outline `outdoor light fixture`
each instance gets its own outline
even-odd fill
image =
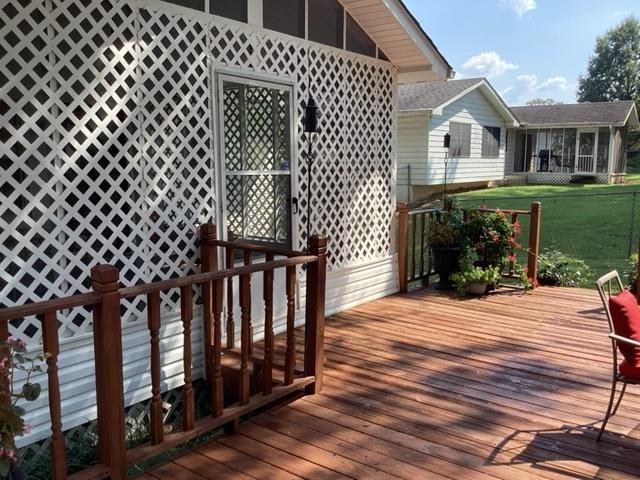
[[[447,175],[448,163],[451,137],[449,133],[444,134],[443,146],[445,150],[444,164],[445,162],[444,179],[443,203],[447,203],[446,202]]]
[[[304,126],[304,132],[307,133],[307,138],[308,148],[307,152],[303,152],[303,158],[305,158],[307,162],[307,191],[308,195],[307,202],[307,242],[309,242],[311,231],[311,211],[312,189],[311,187],[313,162],[315,158],[315,154],[313,151],[313,134],[318,134],[318,120],[319,110],[315,100],[311,94],[310,94],[304,108],[305,110],[305,115],[303,120]]]

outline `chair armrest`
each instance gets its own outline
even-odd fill
[[[637,346],[635,347],[640,347],[640,341],[633,340],[622,336],[611,333],[608,336],[618,342],[624,343],[630,345]]]

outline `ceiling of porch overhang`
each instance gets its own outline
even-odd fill
[[[423,80],[444,80],[453,77],[454,73],[451,66],[401,0],[339,0],[347,11],[377,44],[393,64],[397,66],[402,77],[408,82]]]

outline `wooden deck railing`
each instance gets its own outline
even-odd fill
[[[409,210],[406,203],[399,203],[397,207],[398,221],[397,239],[399,288],[401,292],[406,293],[410,282],[421,280],[424,285],[428,285],[430,277],[436,274],[432,270],[431,251],[428,241],[429,225],[437,209],[421,209]],[[519,216],[529,216],[529,232],[527,250],[527,273],[529,280],[533,286],[537,286],[537,265],[540,243],[541,202],[532,202],[530,210],[497,209],[477,208],[472,210],[484,212],[491,212],[500,211],[511,216],[511,222],[515,224]],[[509,274],[513,274],[513,265],[510,265]],[[465,219],[468,212],[465,210]]]
[[[56,480],[68,478],[62,423],[61,402],[57,363],[59,353],[57,315],[58,311],[78,307],[93,308],[99,464],[68,477],[87,479],[126,479],[128,467],[222,425],[236,426],[241,416],[300,390],[308,394],[318,393],[322,387],[326,250],[326,239],[321,236],[311,236],[309,253],[276,250],[253,244],[216,241],[214,224],[201,226],[202,271],[198,274],[129,287],[120,287],[118,269],[109,265],[98,265],[91,269],[92,292],[14,307],[0,309],[0,334],[8,335],[8,321],[34,315],[40,319],[43,329],[43,349],[50,354],[47,361],[49,408],[51,417],[51,477]],[[125,415],[122,349],[121,300],[146,297],[151,379],[150,442],[127,450],[125,442]],[[164,434],[161,392],[160,326],[160,293],[177,288],[180,292],[181,316],[183,327],[184,384],[182,394],[182,431]],[[211,416],[195,419],[191,366],[191,323],[193,319],[193,289],[196,285],[201,287],[206,351],[205,356],[207,378],[211,391]],[[223,296],[226,281],[227,293],[227,334],[233,333],[233,278],[239,278],[241,319],[240,349],[237,370],[237,402],[229,407],[223,404],[224,384],[222,370],[223,353],[235,354],[233,338],[227,341],[228,350],[222,348]],[[261,391],[251,395],[249,370],[253,341],[251,321],[251,275],[262,273],[265,328]],[[273,382],[273,321],[274,271],[278,269],[286,269],[287,339],[284,382]],[[306,312],[304,370],[302,374],[295,371],[294,300],[296,268],[306,264]],[[226,269],[219,270],[217,250],[221,246],[226,252]],[[233,267],[235,250],[243,250],[244,265]],[[264,253],[264,262],[252,263],[254,253]]]

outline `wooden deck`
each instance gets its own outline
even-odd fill
[[[307,397],[241,424],[239,434],[207,443],[142,475],[140,479],[350,478],[459,479],[636,479],[640,477],[640,390],[631,387],[617,415],[610,421],[608,431],[600,445],[593,441],[608,400],[610,373],[610,345],[607,340],[604,315],[595,291],[568,289],[541,288],[526,296],[503,290],[483,299],[461,300],[428,289],[385,298],[327,318],[325,388],[321,395]]]

